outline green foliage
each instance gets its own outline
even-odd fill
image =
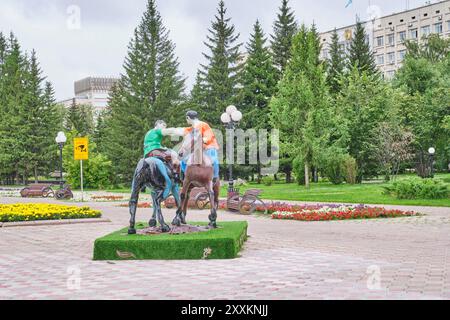
[[[282,4],[277,15],[277,19],[274,24],[273,29],[273,34],[271,37],[271,45],[274,63],[281,75],[284,71],[291,57],[291,50],[293,38],[297,32],[298,28],[294,13],[289,6],[289,0],[282,0]]]
[[[392,185],[386,186],[384,188],[386,194],[394,195],[399,199],[443,199],[449,197],[449,190],[447,186],[442,181],[433,179],[428,179],[412,178],[394,182]]]
[[[340,90],[341,86],[340,85],[340,78],[344,71],[345,67],[345,53],[339,42],[339,37],[337,32],[335,28],[332,36],[332,40],[329,49],[329,57],[327,67],[328,65],[327,74],[327,81],[330,88],[330,93],[337,94]]]
[[[373,52],[370,47],[369,40],[368,42],[369,37],[367,33],[363,24],[358,19],[356,26],[353,39],[350,45],[348,56],[348,70],[352,70],[355,66],[361,75],[365,71],[368,75],[373,76],[378,75],[378,73]]]
[[[296,181],[298,185],[304,185],[305,183],[305,167],[303,159],[300,157],[296,157],[292,162],[292,170],[294,174],[295,178]]]
[[[322,163],[322,169],[324,174],[329,180],[332,184],[337,185],[341,184],[345,181],[346,175],[346,171],[345,162],[349,156],[341,152],[343,151],[336,148],[329,148],[323,156]]]
[[[86,136],[94,134],[95,127],[94,120],[93,109],[90,105],[76,104],[75,98],[72,103],[67,112],[66,119],[65,127],[66,131],[76,130],[81,136]]]
[[[248,226],[247,222],[221,222],[218,229],[214,229],[207,232],[203,232],[177,235],[166,234],[154,235],[150,237],[145,235],[127,235],[127,229],[120,230],[104,237],[96,240],[94,246],[94,260],[120,260],[124,259],[133,260],[184,260],[191,259],[196,260],[205,259],[231,259],[236,258],[244,243],[247,239],[247,230]],[[148,224],[138,223],[137,228],[142,229]],[[204,258],[205,250],[210,249],[209,255]],[[191,222],[192,225],[206,225],[203,223],[195,223]]]
[[[357,180],[357,176],[358,170],[356,160],[350,156],[349,156],[344,159],[344,163],[345,180],[347,184],[356,184]]]
[[[301,157],[307,168],[318,163],[322,150],[326,149],[330,142],[332,116],[331,101],[326,83],[326,79],[323,66],[319,61],[317,48],[319,47],[317,35],[314,30],[310,30],[303,25],[298,34],[294,37],[292,51],[292,58],[289,63],[283,78],[278,85],[278,92],[270,102],[271,114],[271,123],[274,128],[280,129],[280,146],[282,155],[294,158]],[[306,177],[305,182],[310,183]]]
[[[0,137],[0,179],[10,182],[15,179],[17,184],[20,175],[24,181],[32,174],[36,179],[41,175],[47,175],[49,171],[55,169],[56,157],[52,150],[57,149],[54,140],[57,132],[61,130],[62,122],[60,108],[55,104],[53,88],[50,83],[46,82],[39,65],[36,52],[32,51],[30,56],[23,54],[17,38],[11,33],[8,40],[0,32]]]
[[[336,103],[337,113],[341,115],[344,129],[344,139],[349,154],[356,160],[358,169],[358,183],[362,182],[363,178],[368,178],[377,175],[379,164],[377,161],[377,153],[378,147],[376,139],[377,136],[378,124],[386,118],[396,114],[392,110],[398,107],[398,103],[399,93],[393,89],[386,83],[382,81],[376,76],[367,74],[364,70],[361,75],[358,69],[354,67],[345,80],[345,84],[336,99]]]
[[[160,15],[156,8],[155,0],[149,0],[147,8],[139,25],[135,30],[134,36],[130,42],[128,53],[124,63],[125,72],[111,94],[109,106],[111,110],[105,124],[107,128],[102,134],[106,138],[102,138],[102,144],[100,148],[114,164],[115,176],[122,181],[131,181],[134,170],[134,165],[143,155],[143,140],[146,133],[163,114],[168,117],[179,112],[179,106],[183,100],[184,81],[179,72],[179,63],[175,55],[175,46],[169,38],[169,33],[164,26]]]
[[[277,83],[277,73],[272,61],[269,49],[265,46],[266,40],[260,24],[258,20],[254,25],[254,29],[247,47],[248,57],[244,66],[241,79],[242,88],[239,94],[239,108],[245,115],[243,122],[243,127],[259,129],[270,129],[268,125],[268,112],[267,108],[271,98],[275,92]]]
[[[274,180],[275,179],[271,176],[264,176],[262,179],[262,183],[266,186],[271,186],[273,184]]]
[[[115,181],[113,174],[114,170],[113,163],[104,155],[97,152],[97,146],[95,141],[89,141],[89,160],[83,161],[83,176],[84,188],[95,189],[106,189],[111,187]],[[67,134],[67,142],[63,150],[63,158],[64,168],[67,172],[66,180],[70,184],[72,188],[77,189],[81,187],[80,172],[80,161],[74,160],[73,153],[73,138],[79,136],[76,130],[73,130]]]
[[[202,54],[207,61],[207,64],[201,66],[198,74],[196,83],[191,94],[191,104],[199,113],[202,118],[213,126],[220,125],[220,116],[228,105],[235,103],[238,91],[239,75],[241,68],[241,56],[240,51],[241,43],[236,43],[240,34],[236,34],[234,25],[230,24],[231,19],[226,17],[227,10],[223,1],[221,0],[214,20],[209,31],[205,44],[210,52]]]

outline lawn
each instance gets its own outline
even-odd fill
[[[298,201],[336,203],[377,204],[405,205],[420,206],[450,207],[450,199],[442,199],[430,200],[426,199],[406,200],[399,200],[391,196],[383,194],[383,186],[389,185],[380,180],[367,182],[359,185],[336,185],[326,182],[321,182],[317,184],[311,184],[311,188],[307,190],[304,186],[300,186],[295,183],[291,184],[287,184],[283,182],[277,182],[270,186],[266,186],[262,184],[250,183],[246,186],[239,187],[241,193],[248,189],[263,189],[262,198],[269,200]],[[226,197],[228,184],[224,181],[222,182],[221,197]],[[450,180],[450,174],[437,174],[436,178],[441,179]],[[110,190],[111,191],[122,193],[130,193],[128,189]],[[412,177],[415,175],[403,175],[397,179],[403,179],[408,177]]]

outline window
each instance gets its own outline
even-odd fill
[[[384,65],[384,54],[380,54],[382,55],[377,55],[376,58],[377,65]]]
[[[434,26],[434,32],[440,34],[443,32],[443,27],[442,23],[436,23]]]
[[[430,35],[431,31],[429,24],[428,26],[423,26],[421,29],[421,35],[422,37],[426,37]]]
[[[387,62],[390,64],[395,64],[395,53],[393,52],[391,52],[387,54]]]
[[[386,73],[386,77],[385,75],[386,80],[392,80],[394,78],[395,72],[394,70],[390,70],[392,71],[387,71]]]
[[[399,42],[404,42],[406,39],[406,31],[402,31],[398,33],[399,37]]]
[[[410,38],[413,39],[418,39],[418,29],[411,29],[410,32]]]
[[[392,46],[395,44],[395,35],[393,34],[389,34],[388,37],[388,43],[391,47]]]
[[[376,38],[377,47],[384,46],[384,36],[380,36]]]
[[[398,61],[401,62],[405,59],[406,53],[408,51],[404,50],[400,50],[402,51],[399,51],[398,56]]]

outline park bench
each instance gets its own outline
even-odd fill
[[[208,206],[209,202],[209,197],[207,192],[205,188],[193,188],[190,194],[188,205],[189,208],[193,208],[201,210],[205,209]],[[170,209],[175,207],[176,205],[175,200],[173,197],[169,197],[164,203],[165,207]],[[180,189],[180,193],[181,195],[181,191]]]
[[[21,196],[25,198],[30,197],[43,197],[45,198],[50,197],[54,197],[55,194],[52,188],[51,189],[52,184],[51,184],[35,183],[37,184],[32,184],[24,188],[20,191]]]
[[[262,190],[256,189],[247,190],[243,196],[240,195],[238,190],[230,195],[227,201],[227,207],[229,211],[235,211],[248,215],[254,213],[259,205],[265,208],[267,208],[265,203],[261,200],[259,196],[262,192]]]

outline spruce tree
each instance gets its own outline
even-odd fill
[[[378,73],[373,52],[370,47],[367,34],[364,26],[359,20],[357,22],[353,39],[350,45],[350,48],[348,54],[348,70],[352,70],[355,65],[361,74],[364,70],[370,75],[377,75]]]
[[[332,40],[329,49],[328,68],[327,81],[331,92],[335,94],[340,91],[340,86],[339,77],[343,74],[345,66],[345,54],[339,42],[339,37],[336,28],[332,35]]]
[[[75,129],[80,136],[89,136],[93,134],[95,129],[94,119],[92,107],[91,105],[81,104],[77,104],[75,99],[74,99],[68,110],[65,123],[65,131],[71,131]]]
[[[208,35],[205,44],[210,52],[203,54],[207,61],[207,65],[201,65],[199,79],[201,84],[196,88],[203,91],[196,96],[200,98],[199,105],[202,110],[198,110],[202,117],[212,125],[220,125],[220,116],[228,105],[235,103],[235,99],[239,80],[238,78],[241,67],[240,61],[241,57],[239,50],[242,44],[237,42],[240,34],[236,34],[234,25],[230,23],[231,19],[226,17],[227,10],[223,1],[220,1],[218,10]]]
[[[289,0],[282,0],[282,4],[279,10],[281,11],[277,14],[277,19],[274,24],[271,45],[273,56],[273,60],[275,65],[281,74],[283,73],[288,62],[291,56],[292,40],[298,29],[298,27],[293,10],[289,6]]]
[[[145,134],[153,126],[155,121],[166,116],[183,101],[184,80],[179,73],[179,63],[175,53],[175,46],[169,38],[169,32],[164,26],[154,0],[149,0],[141,21],[139,25],[135,30],[134,35],[129,45],[128,54],[124,63],[125,72],[111,94],[110,101],[111,115],[107,121],[108,143],[103,146],[108,157],[114,164],[123,181],[131,181],[133,170],[131,164],[136,163],[143,155],[143,142]]]
[[[248,56],[242,74],[242,88],[239,97],[239,103],[241,110],[246,116],[244,120],[246,128],[260,128],[269,129],[268,124],[268,112],[267,108],[271,98],[275,91],[277,83],[277,72],[272,62],[272,58],[269,50],[266,46],[266,38],[258,20],[254,25],[254,29],[247,47],[247,52]]]

